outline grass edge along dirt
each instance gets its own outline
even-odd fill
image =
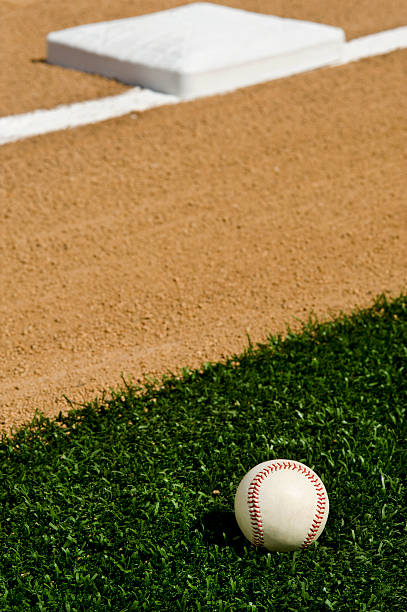
[[[407,608],[405,588],[406,542],[405,484],[406,480],[407,330],[407,295],[392,299],[380,296],[370,308],[322,324],[311,317],[300,332],[270,337],[267,343],[249,347],[242,355],[192,371],[135,387],[129,383],[106,399],[87,404],[53,420],[38,415],[29,426],[0,441],[1,486],[0,525],[0,610],[9,610],[305,610],[403,610]],[[240,479],[250,467],[270,458],[288,458],[302,461],[318,472],[327,487],[332,510],[320,540],[306,551],[293,553],[271,553],[252,547],[239,532],[233,514],[233,498]]]

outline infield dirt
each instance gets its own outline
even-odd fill
[[[0,147],[0,427],[7,431],[31,419],[36,408],[52,416],[69,408],[63,394],[75,401],[86,401],[121,383],[121,375],[136,382],[146,375],[158,376],[237,353],[247,347],[247,334],[253,342],[264,340],[268,333],[283,332],[287,323],[295,328],[312,310],[321,318],[369,305],[380,292],[395,295],[406,290],[407,236],[407,125],[405,107],[407,96],[407,51],[400,51],[342,66],[328,68],[210,98],[154,109],[93,125],[20,141]],[[0,1],[2,41],[11,57],[0,77],[0,115],[7,115],[125,91],[125,86],[94,76],[45,65],[43,61],[45,33],[80,23],[123,17],[182,4],[156,1],[138,3],[135,11],[133,2],[76,2],[75,9],[60,2]],[[348,39],[407,23],[407,6],[400,2],[350,3],[260,1],[226,3],[232,6],[290,17],[305,18],[344,27]]]

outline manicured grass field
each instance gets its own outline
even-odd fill
[[[0,610],[92,611],[97,610],[264,610],[268,611],[335,610],[395,611],[407,609],[406,584],[406,511],[407,295],[391,301],[381,297],[372,308],[332,322],[311,322],[300,332],[271,338],[267,346],[249,347],[245,354],[221,364],[206,365],[201,371],[185,371],[183,378],[170,377],[139,390],[129,386],[111,399],[81,408],[54,422],[41,418],[0,445],[1,488],[0,527]],[[288,458],[304,462],[321,476],[329,493],[331,509],[326,529],[316,544],[302,553],[271,553],[252,547],[240,534],[233,515],[233,497],[240,479],[253,465],[272,458]]]

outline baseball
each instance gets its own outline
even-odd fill
[[[316,541],[324,529],[329,511],[329,500],[324,484],[315,472],[305,465],[297,461],[284,459],[275,459],[258,464],[245,475],[239,484],[235,497],[235,515],[239,526],[245,537],[257,547],[264,547],[271,551],[292,551],[306,548]]]

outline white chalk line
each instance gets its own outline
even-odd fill
[[[62,105],[50,110],[38,110],[28,113],[9,116],[0,119],[0,145],[33,136],[90,124],[125,115],[132,112],[141,111],[158,106],[179,102],[179,99],[173,96],[137,87],[131,89],[125,93],[96,100],[81,102],[68,105]]]
[[[356,61],[365,58],[389,53],[399,49],[403,49],[407,47],[407,26],[403,26],[398,28],[381,32],[356,39],[345,43],[342,61],[338,63],[340,65]]]
[[[175,96],[165,94],[146,89],[135,87],[122,94],[96,100],[76,103],[69,105],[62,105],[50,110],[37,110],[32,112],[0,118],[0,145],[30,137],[99,122],[133,112],[142,111],[159,106],[178,103],[182,100]],[[407,26],[405,26],[356,39],[344,44],[342,60],[333,65],[342,65],[365,58],[389,53],[398,49],[407,48]]]

